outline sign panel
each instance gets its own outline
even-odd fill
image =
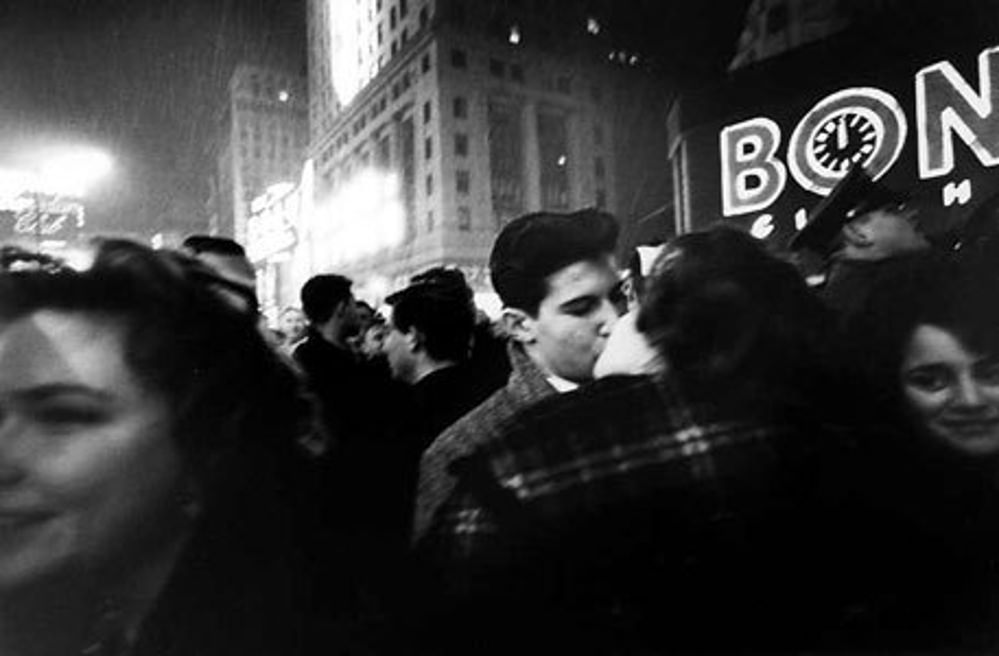
[[[782,245],[806,224],[808,213],[856,163],[863,165],[873,177],[899,190],[915,190],[943,224],[952,225],[962,220],[980,203],[999,190],[999,46],[988,46],[959,62],[946,57],[919,62],[894,62],[890,69],[858,71],[856,83],[834,88],[816,83],[811,90],[788,84],[792,98],[777,98],[680,132],[673,150],[681,228],[690,231],[723,219],[747,229],[755,236]]]

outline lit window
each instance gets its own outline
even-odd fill
[[[281,90],[278,94],[278,98],[280,102],[288,102],[290,98],[290,94],[285,90]]]
[[[521,42],[521,32],[519,26],[515,25],[510,27],[508,41],[509,39],[509,43],[516,45]]]
[[[567,163],[567,156],[564,154],[560,154],[562,155],[559,155],[556,162],[559,167],[565,167]]]
[[[589,34],[596,35],[600,33],[601,29],[600,25],[597,19],[590,16],[587,20],[587,31]]]

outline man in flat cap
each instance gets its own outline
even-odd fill
[[[490,259],[491,281],[504,306],[503,323],[511,339],[509,351],[512,370],[507,384],[443,433],[429,447],[423,457],[414,526],[414,540],[419,541],[430,532],[458,530],[461,523],[460,508],[451,513],[443,504],[455,490],[456,479],[448,467],[499,433],[502,426],[520,410],[542,398],[575,388],[593,377],[594,366],[619,315],[622,303],[620,280],[613,255],[618,235],[618,226],[612,215],[590,209],[571,213],[540,212],[522,216],[505,226],[495,241]]]
[[[860,308],[872,283],[884,269],[896,260],[928,249],[930,245],[920,226],[918,209],[914,207],[908,195],[897,192],[872,179],[859,164],[851,170],[813,211],[808,223],[790,243],[792,250],[808,250],[825,258],[827,263],[826,281],[819,295],[845,320]]]

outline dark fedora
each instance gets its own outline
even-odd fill
[[[791,251],[806,249],[823,254],[827,253],[834,245],[842,227],[855,218],[869,211],[890,205],[904,203],[909,200],[907,195],[896,191],[878,182],[873,181],[861,165],[856,165],[839,181],[826,198],[821,201],[811,212],[808,223],[790,242]]]

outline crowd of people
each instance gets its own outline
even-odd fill
[[[504,310],[498,319],[482,314],[462,273],[447,267],[429,268],[387,298],[384,314],[354,298],[351,279],[333,272],[312,277],[301,289],[301,309],[285,309],[274,328],[262,324],[250,266],[238,243],[215,237],[191,237],[179,250],[155,250],[119,239],[98,241],[86,266],[11,247],[0,248],[0,653],[11,656],[584,653],[588,654],[901,652],[990,653],[999,648],[999,290],[994,208],[986,204],[971,229],[937,247],[921,230],[919,209],[857,168],[818,206],[791,247],[826,259],[826,283],[810,286],[794,258],[730,227],[683,235],[636,256],[628,276],[617,266],[618,223],[604,211],[534,212],[505,224],[492,247],[488,269]]]

